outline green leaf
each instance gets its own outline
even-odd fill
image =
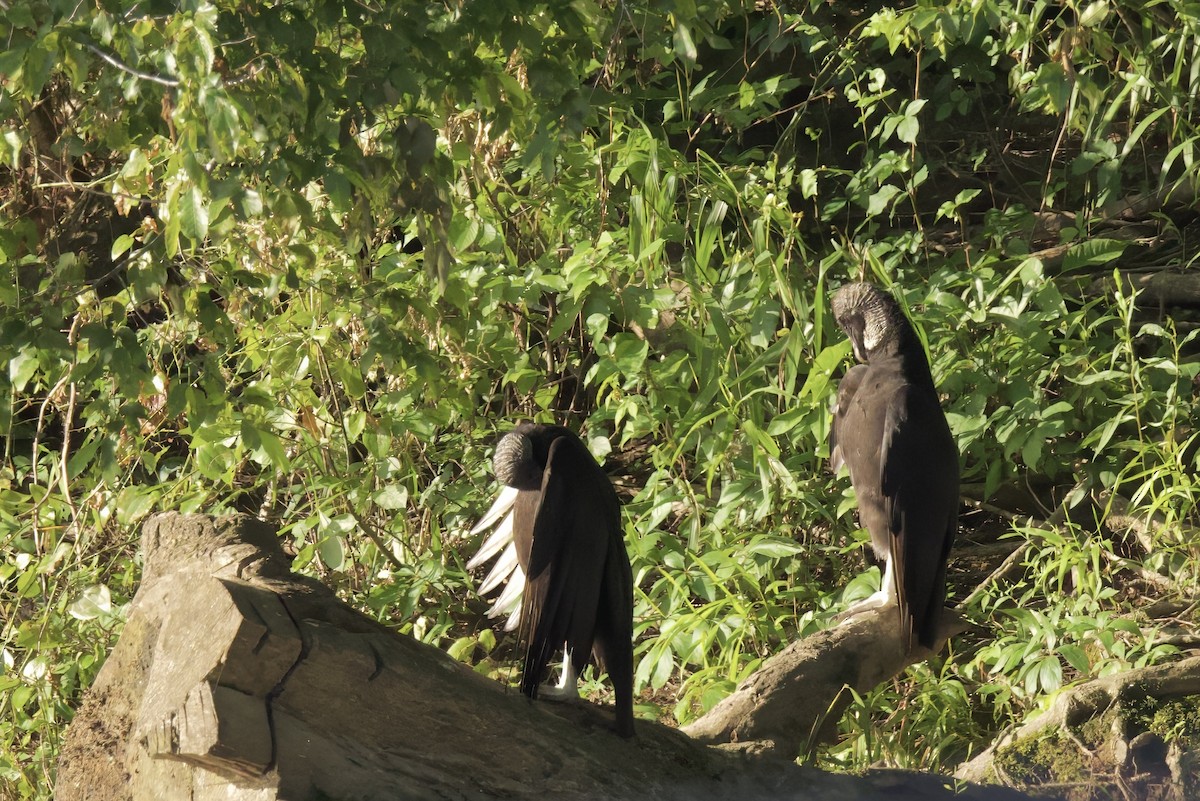
[[[366,412],[362,410],[356,410],[347,414],[344,418],[344,425],[347,438],[352,442],[360,441],[365,430],[368,417]]]
[[[208,206],[199,187],[192,185],[183,190],[180,196],[178,211],[180,218],[181,233],[198,243],[207,237],[209,222],[209,213]]]
[[[794,541],[770,537],[756,537],[747,545],[746,550],[750,553],[776,559],[788,558],[804,552],[803,548]]]
[[[1059,689],[1062,684],[1062,671],[1061,664],[1056,657],[1051,656],[1043,659],[1040,664],[1038,670],[1038,684],[1042,692],[1052,692]]]
[[[805,199],[818,197],[818,185],[817,174],[815,170],[808,168],[800,170],[799,179],[801,195]]]
[[[350,398],[361,399],[366,395],[366,386],[358,367],[355,363],[348,361],[339,361],[336,366],[337,373],[341,379],[343,389]]]
[[[15,390],[20,391],[24,389],[37,371],[39,364],[36,352],[31,348],[22,348],[9,361],[9,379]]]
[[[381,508],[388,510],[399,510],[407,507],[409,496],[407,487],[399,484],[388,484],[374,494],[374,502]]]
[[[1084,649],[1078,645],[1070,644],[1064,644],[1058,648],[1059,655],[1074,669],[1085,676],[1090,674],[1090,662]]]
[[[905,115],[897,124],[896,129],[896,136],[899,141],[908,144],[915,144],[919,133],[920,127],[919,120],[914,116],[909,116]]]
[[[1098,237],[1084,240],[1070,246],[1063,258],[1063,270],[1067,272],[1091,268],[1108,263],[1120,257],[1130,242],[1126,240],[1121,240]]]
[[[109,588],[103,584],[88,586],[68,608],[68,613],[73,617],[79,620],[91,620],[112,611],[111,596]]]
[[[232,158],[238,148],[242,132],[236,108],[224,95],[214,93],[209,96],[206,105],[208,120],[208,138],[210,148],[224,158]]]
[[[777,415],[771,419],[766,429],[767,434],[772,437],[777,437],[792,430],[812,413],[811,409],[804,406],[794,406],[781,414]]]
[[[890,184],[885,184],[869,197],[867,208],[867,212],[868,216],[875,216],[880,214],[888,209],[892,201],[902,190],[897,186]]]
[[[3,140],[6,146],[5,161],[8,166],[14,169],[20,169],[21,157],[25,144],[24,139],[18,131],[11,128],[6,128],[3,134]]]
[[[622,333],[617,335],[613,338],[611,358],[624,375],[635,375],[640,372],[648,354],[648,343],[632,334]]]
[[[1038,416],[1042,419],[1047,419],[1076,410],[1074,404],[1064,401],[1058,401],[1042,410]]]
[[[835,369],[845,361],[852,351],[852,346],[849,339],[843,339],[833,344],[825,347],[813,361],[806,379],[797,396],[798,400],[810,397],[823,397],[828,394],[832,376]]]
[[[246,218],[254,218],[263,214],[263,203],[260,194],[254,189],[246,188],[239,197],[239,209],[242,216]]]
[[[686,63],[690,65],[694,65],[697,57],[697,50],[692,38],[689,27],[686,24],[678,23],[675,28],[673,36],[674,50],[676,54]]]
[[[323,538],[317,543],[317,552],[323,564],[330,570],[341,571],[345,562],[345,549],[342,538],[338,536],[331,535]]]
[[[965,189],[959,191],[952,201],[946,201],[941,204],[937,213],[937,219],[945,218],[950,219],[955,218],[959,208],[968,203],[980,194],[982,190],[978,189]]]
[[[131,248],[135,241],[131,235],[126,234],[122,234],[115,239],[111,248],[110,256],[114,261],[124,254]]]
[[[349,180],[339,170],[335,168],[329,170],[323,177],[323,186],[332,208],[340,214],[344,214],[350,211],[353,206],[353,188]]]
[[[668,649],[664,648],[661,652],[655,666],[651,679],[651,686],[656,690],[661,688],[667,684],[674,672],[674,660],[672,652]]]
[[[1056,60],[1041,65],[1036,72],[1029,91],[1023,99],[1036,108],[1041,108],[1055,114],[1062,113],[1069,104],[1074,84],[1073,79]]]
[[[258,436],[258,445],[270,461],[274,468],[283,472],[291,471],[292,466],[281,438],[272,431],[264,428],[258,428],[257,432]]]
[[[115,505],[117,512],[117,520],[123,525],[132,525],[146,518],[154,509],[159,499],[159,492],[152,487],[140,486],[127,486],[122,488],[116,497]]]
[[[480,230],[478,222],[472,217],[457,214],[451,221],[449,228],[450,245],[455,253],[463,253],[475,243]]]
[[[163,241],[166,254],[169,258],[175,258],[179,253],[179,240],[181,229],[181,215],[177,209],[171,209],[168,202],[165,218]]]
[[[456,661],[467,662],[475,649],[476,645],[476,640],[472,637],[460,637],[453,642],[446,650],[447,655]]]
[[[612,451],[612,444],[608,437],[602,434],[598,434],[588,438],[588,449],[599,463],[603,464],[605,459]]]
[[[1097,0],[1088,4],[1079,18],[1079,25],[1084,28],[1097,27],[1103,24],[1108,15],[1110,10],[1110,6],[1107,0]]]

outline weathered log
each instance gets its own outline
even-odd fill
[[[1200,306],[1200,275],[1189,272],[1177,272],[1165,270],[1146,271],[1122,270],[1119,275],[1123,284],[1121,291],[1127,293],[1138,290],[1137,304],[1142,308],[1158,310],[1181,306],[1194,307]],[[1093,281],[1089,288],[1090,295],[1105,296],[1114,292],[1114,278],[1111,273]]]
[[[791,763],[708,748],[673,729],[639,720],[636,737],[627,741],[611,733],[611,711],[582,704],[535,703],[475,673],[438,650],[396,633],[347,607],[317,581],[293,575],[270,527],[244,517],[216,519],[167,513],[150,520],[143,532],[144,575],[121,637],[70,726],[59,758],[57,801],[225,800],[252,801],[339,799],[684,799],[951,798],[943,777],[884,771],[861,777],[830,775]],[[967,788],[965,799],[1022,798],[1000,788]]]
[[[861,695],[903,671],[907,667],[931,656],[929,651],[918,647],[906,655],[902,646],[898,613],[894,606],[864,612],[834,627],[793,643],[769,660],[732,693],[699,719],[684,727],[683,731],[699,741],[712,744],[727,744],[735,749],[790,758],[811,753],[815,746],[832,738],[841,715],[852,701],[854,692]],[[946,609],[938,640],[939,650],[947,638],[967,628],[962,618]]]

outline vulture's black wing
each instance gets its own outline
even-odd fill
[[[522,623],[527,648],[522,680],[522,692],[536,698],[537,688],[556,649],[566,644],[574,663],[582,667],[592,652],[607,558],[614,546],[613,536],[620,538],[620,504],[609,480],[579,439],[562,435],[552,442],[543,475],[540,500],[534,519]],[[628,564],[622,541],[619,556]],[[632,611],[621,610],[628,620]]]
[[[495,557],[497,561],[480,589],[485,593],[507,581],[507,586],[488,616],[509,615],[506,630],[518,627],[518,640],[526,647],[520,690],[534,699],[552,655],[565,646],[570,663],[552,697],[564,699],[578,696],[575,680],[593,656],[607,669],[616,695],[616,730],[625,737],[633,734],[632,574],[624,543],[619,502],[611,483],[577,435],[563,427],[522,422],[499,441],[493,461],[496,476],[505,489],[470,534],[474,535],[495,526],[467,567],[472,569]]]
[[[873,552],[879,560],[888,560],[892,545],[886,523],[887,511],[880,484],[882,461],[881,447],[889,399],[896,388],[903,385],[902,375],[875,365],[859,364],[849,369],[839,384],[835,416],[831,431],[831,467],[836,471],[845,465],[855,491],[860,523],[870,534]]]
[[[830,430],[829,452],[830,450],[829,467],[836,474],[843,466],[848,464],[847,457],[841,446],[845,436],[842,430],[844,426],[856,393],[869,366],[863,364],[858,364],[850,368],[839,382],[835,404],[832,410],[833,417]]]
[[[957,449],[934,390],[930,387],[908,384],[895,390],[888,405],[881,450],[880,485],[884,499],[906,648],[914,635],[920,644],[933,648],[946,593],[945,566],[957,527],[959,477]]]
[[[614,689],[617,733],[625,737],[633,736],[633,577],[619,522],[619,514],[617,527],[611,530],[608,548],[606,553],[602,594],[596,620],[594,650],[595,655],[608,673]]]

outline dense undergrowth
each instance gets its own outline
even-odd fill
[[[873,591],[848,482],[825,469],[828,406],[849,350],[828,316],[828,297],[842,282],[863,276],[892,288],[919,323],[962,455],[964,511],[952,598],[976,625],[938,657],[858,700],[816,762],[852,770],[879,763],[946,771],[1071,681],[1172,658],[1170,637],[1196,620],[1182,603],[1168,623],[1145,613],[1151,601],[1181,601],[1196,580],[1197,315],[1171,297],[1139,303],[1127,271],[1189,273],[1194,251],[1200,13],[1182,4],[963,2],[942,6],[693,2],[346,4],[312,0],[282,5],[31,2],[0,5],[0,270],[0,443],[0,796],[49,799],[62,731],[114,642],[138,580],[137,527],[154,511],[249,512],[277,522],[299,569],[319,576],[355,606],[500,678],[510,676],[511,642],[491,629],[464,565],[474,545],[465,534],[493,491],[488,461],[495,438],[521,416],[576,425],[619,485],[636,579],[637,680],[642,714],[685,722],[712,705],[786,642],[822,627],[847,602]],[[974,570],[965,565],[974,551],[1002,556]]]

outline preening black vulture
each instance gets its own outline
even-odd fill
[[[834,471],[846,466],[856,493],[861,524],[869,531],[875,555],[886,563],[880,592],[852,607],[850,613],[898,602],[904,646],[911,650],[913,636],[924,647],[934,647],[946,592],[946,562],[957,528],[959,481],[958,451],[938,398],[923,347],[912,326],[893,297],[869,283],[852,283],[841,288],[832,300],[833,318],[850,339],[858,364],[849,369],[839,385],[831,432],[830,461]]]
[[[509,616],[505,630],[518,629],[525,653],[520,690],[528,697],[577,698],[576,679],[592,657],[606,669],[614,687],[617,732],[626,737],[633,735],[632,572],[622,534],[620,504],[611,482],[581,440],[567,427],[522,423],[500,440],[493,461],[495,476],[505,486],[491,508],[473,529],[472,534],[497,526],[467,566],[473,568],[502,553],[480,589],[485,594],[507,579],[507,586],[488,614]],[[561,648],[565,654],[562,679],[557,687],[541,685],[552,657]]]

